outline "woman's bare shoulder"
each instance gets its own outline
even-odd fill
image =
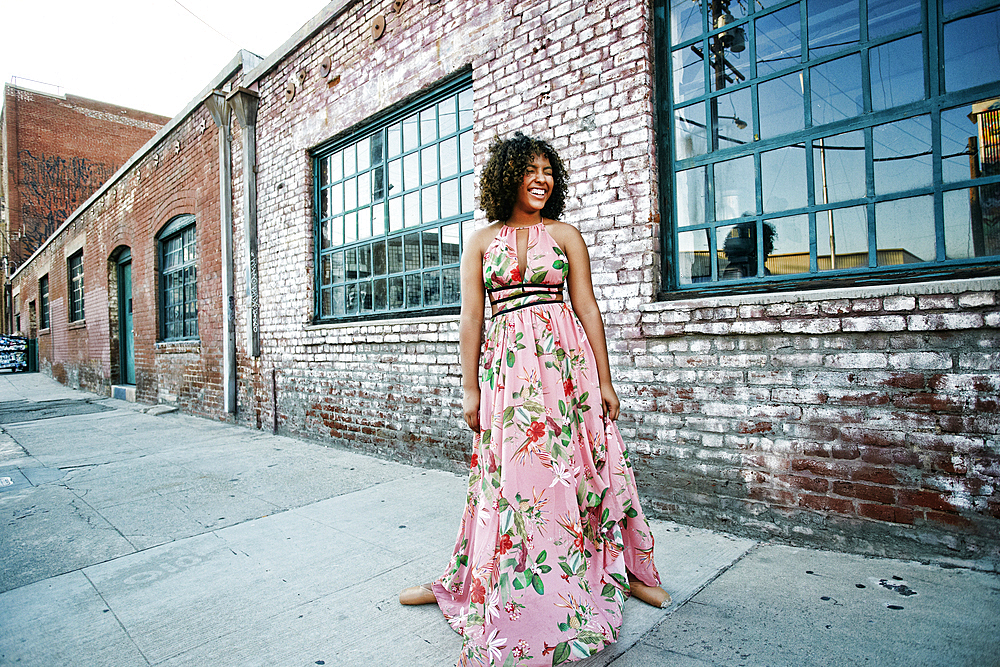
[[[569,245],[575,245],[583,242],[582,236],[577,228],[571,224],[560,221],[550,220],[545,220],[546,230],[559,244],[565,251]]]
[[[466,247],[477,250],[480,254],[484,254],[487,249],[499,232],[503,223],[495,222],[477,230],[469,237],[466,243]]]

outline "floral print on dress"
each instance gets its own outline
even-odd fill
[[[589,657],[618,638],[628,586],[626,568],[649,586],[660,584],[652,559],[653,539],[640,507],[627,451],[615,424],[603,418],[595,358],[583,328],[570,306],[558,300],[570,269],[566,256],[541,224],[529,227],[524,277],[518,269],[516,230],[503,226],[483,257],[483,281],[492,298],[505,298],[501,313],[490,320],[480,360],[481,432],[474,437],[467,500],[453,554],[445,574],[433,584],[437,601],[449,623],[464,639],[459,666],[519,667],[557,665]]]

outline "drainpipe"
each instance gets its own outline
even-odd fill
[[[245,254],[247,262],[247,287],[250,304],[249,318],[247,333],[247,353],[252,357],[260,357],[258,270],[256,171],[255,142],[255,126],[259,94],[255,91],[242,87],[237,87],[227,96],[227,100],[243,129],[243,166],[244,182],[243,195]]]
[[[227,104],[225,92],[216,90],[211,93],[206,100],[205,104],[219,130],[220,192],[221,222],[221,254],[224,320],[222,373],[223,385],[223,408],[226,413],[235,414],[237,408],[235,314],[232,214],[232,182],[230,116],[231,111]]]

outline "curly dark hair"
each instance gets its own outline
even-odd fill
[[[489,220],[505,222],[512,216],[518,193],[529,164],[535,155],[544,155],[551,165],[554,184],[552,192],[541,214],[545,218],[557,220],[563,212],[567,191],[566,170],[557,152],[545,140],[529,137],[517,131],[511,138],[505,140],[495,139],[489,148],[490,157],[480,177],[481,205]]]

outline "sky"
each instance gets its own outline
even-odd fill
[[[13,83],[44,92],[75,95],[171,117],[181,111],[242,48],[266,58],[327,5],[327,0],[87,0],[13,0],[3,3],[3,35],[0,39],[0,76],[4,83]]]

